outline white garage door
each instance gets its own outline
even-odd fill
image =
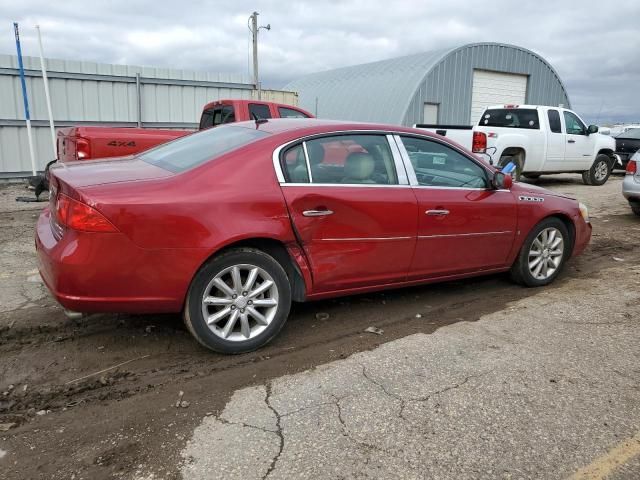
[[[487,106],[499,104],[524,104],[526,99],[527,75],[522,75],[481,70],[474,70],[473,78],[472,97],[471,124],[476,124]]]

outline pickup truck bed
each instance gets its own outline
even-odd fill
[[[155,146],[192,133],[192,131],[133,128],[119,128],[92,126],[79,126],[59,129],[57,133],[57,141],[58,161],[62,162],[98,158],[126,156],[146,150]]]

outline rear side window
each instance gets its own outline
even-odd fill
[[[556,133],[560,133],[562,132],[559,112],[556,110],[548,110],[548,118],[551,132]]]
[[[278,107],[279,116],[282,118],[309,118],[308,116],[301,112],[297,110],[289,108],[283,107]]]
[[[235,122],[235,115],[234,108],[228,104],[224,106],[218,106],[212,109],[205,110],[201,117],[200,126],[200,130],[214,127],[222,124]]]
[[[258,130],[232,126],[226,126],[218,128],[205,130],[180,138],[147,151],[137,157],[146,162],[176,173],[187,170],[234,150],[269,136],[266,132]]]
[[[481,126],[486,126],[510,128],[539,129],[539,118],[537,109],[487,109],[481,117],[479,124]]]
[[[382,135],[340,135],[319,138],[305,142],[286,151],[281,159],[286,181],[292,183],[304,183],[346,185],[360,184],[371,185],[397,185],[398,181],[394,160],[386,137]]]
[[[249,108],[250,118],[253,120],[263,119],[267,119],[272,118],[270,111],[269,106],[264,104],[249,104]]]

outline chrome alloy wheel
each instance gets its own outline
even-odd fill
[[[202,310],[203,316],[210,330],[217,336],[227,341],[245,341],[259,335],[265,330],[275,317],[278,307],[278,289],[274,280],[264,269],[250,264],[239,264],[223,269],[209,283],[205,289],[202,300]]]
[[[609,172],[609,168],[608,164],[604,161],[601,161],[596,165],[594,175],[595,179],[599,182],[603,181],[607,176]]]
[[[533,277],[538,280],[545,280],[552,276],[560,266],[564,253],[564,242],[562,234],[556,227],[549,227],[541,231],[532,243],[530,249],[528,256],[528,263],[529,269]]]

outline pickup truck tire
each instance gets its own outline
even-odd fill
[[[601,186],[607,181],[612,171],[611,160],[607,155],[599,153],[590,169],[583,172],[582,175],[583,182],[587,185]]]
[[[631,206],[632,211],[635,215],[640,216],[640,203],[637,203],[633,202],[635,203],[630,203],[630,208]]]
[[[531,180],[535,180],[539,179],[541,175],[539,174],[523,174],[524,177]]]
[[[525,240],[517,258],[512,267],[510,272],[512,280],[517,283],[529,287],[535,287],[547,285],[557,277],[570,253],[570,237],[566,226],[560,219],[552,217],[540,222],[533,228]]]
[[[196,274],[189,289],[184,310],[184,321],[189,331],[201,345],[216,352],[228,354],[238,354],[252,351],[264,345],[274,338],[284,326],[290,310],[291,302],[291,286],[285,270],[277,260],[261,250],[250,248],[238,248],[223,253],[210,259]]]
[[[513,162],[516,166],[515,170],[511,174],[514,181],[520,181],[522,173],[522,166],[516,158],[512,156],[504,156],[499,159],[498,166],[501,169],[506,166],[509,162]]]

